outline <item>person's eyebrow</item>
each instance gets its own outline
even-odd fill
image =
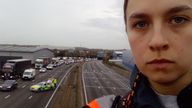
[[[146,18],[147,16],[147,14],[138,12],[136,12],[132,14],[129,16],[129,19],[137,19]]]
[[[185,11],[192,10],[192,7],[190,7],[186,5],[180,5],[182,6],[177,6],[172,8],[168,10],[167,14],[172,14],[181,12]]]
[[[165,13],[167,14],[171,14],[180,12],[190,10],[192,10],[192,7],[191,7],[184,5],[180,5],[182,6],[177,6],[170,9]],[[132,13],[128,18],[130,19],[128,20],[133,19],[137,19],[146,18],[149,16],[147,14],[140,12],[134,12],[136,13]]]

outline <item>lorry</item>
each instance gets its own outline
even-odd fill
[[[29,69],[25,69],[25,70],[23,74],[22,79],[26,80],[30,80],[35,78],[36,72],[36,70],[31,68]]]
[[[39,57],[39,58],[35,60],[35,69],[39,69],[44,68],[49,64],[50,64],[51,60],[51,58],[47,57]]]
[[[52,58],[51,63],[52,65],[53,63],[53,67],[57,67],[58,62],[59,64],[59,59],[61,58],[55,57],[57,58]]]
[[[3,72],[2,77],[4,79],[13,79],[20,78],[22,76],[25,69],[31,68],[32,64],[31,65],[31,60],[27,59],[14,59],[12,60],[7,60],[7,62],[3,65],[2,74]]]
[[[18,56],[0,56],[0,75],[2,75],[2,71],[3,65],[8,61],[6,60],[17,59],[22,59],[22,57]]]

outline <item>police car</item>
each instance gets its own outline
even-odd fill
[[[47,91],[55,88],[55,86],[53,82],[43,81],[38,83],[34,85],[33,84],[30,88],[30,91],[38,92],[43,91]]]

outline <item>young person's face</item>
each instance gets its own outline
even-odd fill
[[[160,83],[170,83],[177,80],[187,76],[191,75],[192,71],[192,0],[129,0],[127,9],[126,13],[127,21],[127,31],[130,44],[133,54],[135,58],[135,61],[140,71],[152,81]]]

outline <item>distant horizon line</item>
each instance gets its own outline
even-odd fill
[[[122,48],[115,49],[113,48],[114,49],[110,48],[91,48],[80,46],[72,46],[74,47],[70,46],[66,46],[52,45],[34,45],[20,44],[0,44],[2,46],[26,46],[31,47],[29,46],[33,47],[38,46],[36,47],[40,46],[38,47],[42,46],[55,47],[57,48],[55,49],[59,48],[63,48],[61,47],[66,48],[81,48],[94,49],[108,50],[128,50],[130,49]]]

